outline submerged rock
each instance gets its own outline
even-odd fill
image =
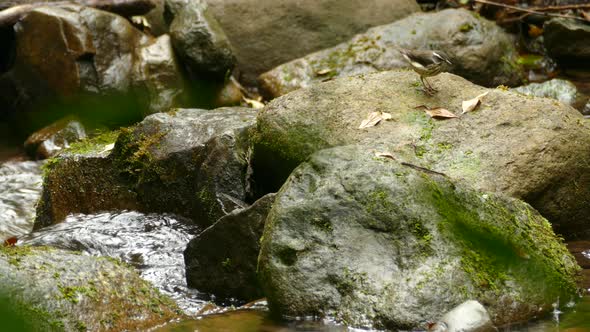
[[[346,146],[320,151],[294,171],[279,192],[268,216],[262,240],[259,261],[260,280],[271,309],[276,314],[291,316],[321,315],[332,316],[350,326],[402,330],[419,328],[429,321],[434,321],[455,306],[471,298],[485,304],[494,323],[499,325],[527,320],[551,309],[551,304],[558,298],[566,300],[576,296],[576,276],[579,266],[552,230],[550,224],[526,203],[500,194],[478,192],[463,183],[453,183],[447,177],[409,163],[376,157],[370,146]]]
[[[553,58],[560,64],[567,66],[578,64],[584,66],[590,59],[590,26],[584,23],[579,21],[560,18],[555,18],[546,22],[543,27],[543,34],[545,46],[549,55]]]
[[[438,12],[426,13],[417,13],[393,23],[372,28],[335,47],[323,50],[279,66],[261,75],[259,80],[263,88],[270,97],[276,97],[297,89],[330,79],[401,68],[405,68],[409,66],[398,50],[399,48],[416,49],[432,49],[444,51],[451,58],[452,66],[450,72],[460,75],[476,83],[491,87],[502,85],[515,85],[521,82],[521,70],[516,62],[516,52],[512,38],[492,21],[476,16],[472,12],[462,9],[449,9]]]
[[[60,222],[70,213],[89,213],[127,209],[145,212],[170,212],[189,218],[197,224],[206,227],[233,210],[245,206],[244,202],[250,194],[248,168],[250,137],[250,129],[254,126],[256,110],[236,107],[212,110],[188,109],[178,109],[168,113],[159,113],[147,117],[135,127],[122,130],[115,145],[105,146],[82,142],[91,148],[80,149],[76,146],[52,160],[44,184],[43,196],[38,206],[35,228]]]
[[[552,79],[542,83],[533,83],[511,89],[512,90],[526,95],[556,99],[556,100],[580,110],[583,110],[585,103],[588,99],[588,97],[582,95],[574,84],[569,81],[561,79]]]
[[[440,320],[436,322],[432,328],[429,328],[429,332],[497,332],[496,327],[492,324],[488,311],[478,302],[473,300],[469,300],[457,306],[443,316]]]
[[[79,141],[82,139],[86,138],[86,132],[84,127],[78,120],[71,118],[66,118],[55,122],[48,126],[30,135],[27,139],[24,144],[25,149],[30,157],[37,159],[45,159],[53,156],[62,150],[69,147],[71,143]]]
[[[305,0],[206,0],[214,17],[217,19],[232,45],[237,61],[237,67],[241,74],[240,80],[248,84],[255,84],[258,75],[278,65],[324,48],[333,46],[374,25],[385,24],[419,11],[419,7],[414,0],[331,0],[327,1]]]
[[[501,192],[528,202],[552,222],[557,232],[568,237],[582,236],[590,233],[590,205],[585,197],[590,197],[590,126],[575,109],[550,99],[529,97],[501,89],[485,89],[455,75],[443,73],[429,80],[441,91],[432,98],[415,89],[417,75],[413,72],[400,72],[393,71],[340,79],[316,85],[308,89],[301,89],[271,101],[259,114],[253,159],[255,177],[266,184],[268,192],[276,191],[296,166],[318,150],[341,145],[364,143],[379,151],[386,151],[412,158],[416,164],[458,179],[464,179],[476,188],[484,191]],[[434,120],[415,106],[441,107],[460,115],[462,102],[473,98],[484,92],[488,92],[476,110],[465,114],[458,119]],[[366,129],[358,129],[363,119],[376,110],[392,114],[392,119]]]
[[[89,256],[78,253],[43,247],[0,247],[0,292],[7,297],[14,308],[25,317],[32,331],[55,331],[144,330],[179,317],[178,309],[170,299],[160,294],[147,282],[141,279],[133,268],[116,260]]]
[[[259,241],[263,231],[266,218],[274,200],[276,194],[269,194],[264,196],[247,208],[236,210],[220,219],[200,234],[189,243],[184,253],[187,275],[187,281],[189,286],[204,292],[212,293],[216,296],[224,298],[238,298],[242,300],[251,300],[263,297],[257,281],[256,270],[260,246]]]

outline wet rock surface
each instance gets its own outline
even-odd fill
[[[448,9],[439,12],[417,13],[392,23],[372,28],[337,46],[307,55],[299,59],[281,65],[261,75],[259,80],[262,87],[269,97],[276,97],[297,89],[335,78],[409,67],[397,48],[416,49],[431,49],[444,51],[453,63],[449,71],[481,85],[495,87],[502,84],[512,86],[521,82],[521,70],[516,63],[516,51],[512,37],[491,21],[476,16],[471,12],[461,9]]]
[[[512,90],[526,95],[549,98],[555,99],[563,103],[571,106],[581,111],[584,111],[585,104],[588,100],[588,96],[583,95],[572,82],[561,79],[554,79],[540,83],[533,83],[511,89]]]
[[[56,122],[30,135],[25,142],[24,146],[29,156],[35,159],[46,159],[53,156],[62,150],[69,147],[71,143],[79,141],[86,138],[86,131],[83,125],[78,120],[71,118],[67,118]]]
[[[345,78],[298,90],[274,100],[261,111],[258,117],[253,160],[254,174],[262,174],[269,191],[277,190],[295,167],[315,151],[334,146],[363,143],[380,152],[389,151],[395,156],[403,156],[409,162],[442,173],[454,179],[463,179],[476,188],[486,191],[501,192],[528,202],[552,222],[557,232],[567,237],[581,236],[588,231],[588,203],[584,197],[590,182],[588,157],[590,149],[590,129],[580,113],[570,107],[549,99],[528,97],[500,89],[485,89],[454,75],[444,73],[431,79],[432,84],[441,91],[432,98],[415,89],[417,73],[392,71],[356,77]],[[463,115],[460,119],[440,120],[432,119],[421,109],[415,106],[441,107],[457,114],[461,114],[461,103],[487,91],[481,105],[474,111]],[[358,129],[363,119],[376,110],[392,114],[392,119],[366,129]]]
[[[115,134],[116,143],[111,153],[104,145],[87,144],[90,148],[67,151],[54,160],[44,182],[44,192],[37,211],[36,228],[60,222],[70,213],[93,213],[103,211],[131,210],[174,213],[191,219],[194,223],[206,227],[233,210],[244,206],[250,194],[248,166],[248,152],[250,141],[250,130],[254,125],[256,110],[236,107],[212,110],[180,109],[167,113],[160,113],[149,116],[136,126],[122,131],[120,135]]]
[[[232,45],[237,61],[238,68],[241,73],[240,80],[248,84],[254,84],[258,75],[278,65],[318,50],[333,46],[372,26],[389,23],[418,11],[419,7],[414,0],[371,0],[367,1],[351,0],[330,0],[326,1],[304,0],[285,0],[281,1],[269,0],[208,0],[213,15],[219,22]]]
[[[565,66],[575,66],[576,64],[584,66],[590,59],[590,26],[578,21],[559,18],[555,18],[546,22],[543,27],[544,31],[544,43],[549,55],[561,64]]]
[[[118,261],[84,255],[78,253],[44,247],[0,247],[0,288],[3,293],[19,311],[25,315],[33,330],[41,331],[120,330],[126,329],[139,330],[179,317],[176,305],[168,298],[160,294],[146,281],[142,280],[133,268]]]
[[[166,111],[171,107],[180,104],[183,90],[182,76],[173,56],[169,38],[164,36],[154,39],[137,30],[124,18],[114,14],[86,7],[68,5],[59,7],[42,7],[34,10],[15,25],[15,49],[14,64],[4,75],[3,80],[15,93],[11,96],[4,96],[12,106],[20,111],[33,108],[41,103],[67,101],[84,94],[95,95],[123,94],[132,97],[138,96],[136,102],[145,108],[144,112]]]
[[[48,227],[19,239],[19,244],[38,246],[49,246],[57,248],[82,252],[94,256],[104,256],[118,259],[136,268],[140,276],[155,286],[161,292],[175,301],[184,312],[190,315],[196,314],[206,306],[206,294],[187,287],[183,257],[183,252],[188,242],[199,231],[193,226],[188,226],[188,222],[177,216],[149,214],[128,211],[119,213],[106,213],[90,215],[79,214],[69,215],[63,223]]]
[[[196,75],[200,74],[223,80],[228,72],[232,71],[235,61],[230,43],[223,30],[213,15],[207,4],[204,0],[166,0],[174,16],[170,24],[170,34],[175,48],[184,61],[189,71]]]
[[[365,146],[346,146],[320,151],[295,170],[278,194],[265,226],[259,261],[259,275],[270,307],[275,313],[289,316],[324,315],[335,317],[350,326],[395,329],[416,329],[427,321],[434,321],[455,306],[469,299],[474,299],[485,305],[495,325],[527,320],[550,308],[555,298],[572,299],[576,291],[575,276],[579,268],[574,259],[551,229],[551,225],[525,202],[498,194],[478,192],[465,185],[449,181],[447,177],[385,158],[378,158]]]
[[[260,247],[259,241],[263,231],[266,218],[274,200],[276,194],[267,194],[245,209],[236,210],[222,218],[201,233],[189,243],[184,253],[187,272],[187,282],[190,287],[206,292],[212,293],[221,298],[229,298],[234,297],[244,300],[251,300],[263,297],[257,281],[256,269]]]

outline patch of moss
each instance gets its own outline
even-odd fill
[[[95,152],[99,152],[104,149],[107,145],[115,143],[120,132],[118,131],[110,131],[101,134],[97,136],[79,141],[72,144],[66,149],[61,153],[80,154],[85,154]]]
[[[80,300],[83,295],[90,298],[95,298],[97,293],[97,289],[93,287],[81,286],[66,286],[62,284],[58,284],[57,287],[61,294],[61,298],[66,300],[76,305]]]
[[[167,133],[166,131],[156,131],[156,133],[151,135],[147,135],[143,133],[136,134],[133,128],[121,129],[121,134],[117,142],[115,162],[121,172],[128,175],[138,184],[158,179],[163,170],[156,163],[152,153],[151,149],[158,146],[162,139]]]
[[[329,219],[315,217],[311,219],[311,223],[316,227],[324,231],[328,232],[332,232],[333,230],[332,224],[331,223]]]
[[[459,27],[459,31],[464,32],[468,32],[473,29],[473,25],[472,27],[471,23],[465,23],[463,24]]]
[[[567,266],[562,262],[565,257],[573,259],[552,231],[549,224],[524,203],[517,201],[505,201],[493,195],[480,196],[475,193],[459,192],[453,186],[442,185],[431,179],[426,190],[430,195],[429,199],[442,219],[438,226],[443,235],[453,239],[460,251],[462,267],[480,293],[488,291],[497,292],[509,281],[513,280],[523,289],[522,294],[542,300],[549,304],[558,297],[567,298],[576,292],[575,275],[577,271],[575,264]],[[529,234],[535,234],[534,241]],[[484,215],[479,209],[485,209]],[[539,290],[545,291],[539,295]]]
[[[0,246],[0,253],[6,255],[8,259],[9,264],[18,267],[24,257],[36,254],[35,253],[35,250],[52,250],[48,247],[35,247],[34,251],[31,246]]]

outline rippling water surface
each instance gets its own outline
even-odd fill
[[[107,213],[87,215],[77,214],[68,216],[65,222],[45,228],[20,239],[18,244],[29,245],[47,245],[64,249],[75,250],[92,255],[101,256],[108,256],[118,258],[136,267],[143,278],[151,282],[164,293],[172,297],[187,314],[195,314],[204,309],[207,303],[206,296],[193,289],[189,289],[186,285],[183,252],[188,242],[196,234],[197,229],[185,220],[174,216],[157,214],[144,214],[136,212],[123,212],[121,213]]]
[[[0,165],[0,243],[6,239],[14,236],[19,237],[30,232],[32,229],[35,212],[35,206],[37,201],[40,196],[42,179],[41,162],[26,161],[28,162],[8,162]]]

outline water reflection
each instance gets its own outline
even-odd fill
[[[30,232],[32,230],[35,213],[35,204],[40,196],[41,190],[42,175],[41,168],[42,162],[26,161],[28,162],[8,162],[0,165],[0,242],[14,236],[19,237]]]
[[[151,282],[164,293],[172,297],[187,314],[196,314],[202,311],[207,305],[206,296],[193,289],[189,289],[186,284],[183,252],[189,240],[196,234],[197,230],[194,226],[178,217],[169,215],[151,214],[144,214],[136,212],[124,212],[120,213],[107,213],[88,215],[79,214],[67,216],[65,222],[42,229],[19,240],[19,244],[38,245],[47,245],[70,250],[75,250],[92,255],[101,256],[108,256],[118,258],[136,267],[143,278]]]

